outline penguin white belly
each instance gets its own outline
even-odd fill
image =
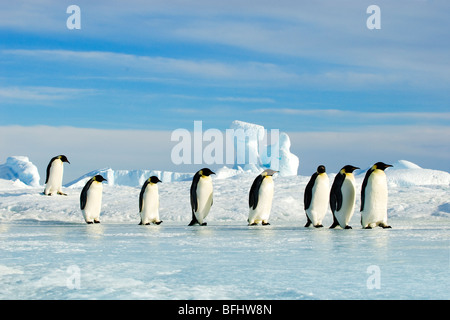
[[[341,227],[347,226],[354,213],[355,199],[356,194],[355,189],[355,184],[354,179],[350,178],[347,176],[344,181],[341,187],[342,196],[343,198],[341,207],[339,211],[335,211],[335,216],[339,223]]]
[[[98,221],[99,219],[101,209],[102,199],[102,191],[103,187],[101,182],[93,181],[87,192],[87,197],[86,204],[84,210],[82,210],[83,216],[86,222],[93,222],[94,220]]]
[[[52,163],[50,168],[48,180],[45,187],[44,194],[47,195],[52,194],[56,192],[61,192],[62,187],[63,171],[63,162],[59,159],[55,159]]]
[[[383,171],[378,173],[376,169],[369,177],[367,185],[365,189],[365,194],[364,209],[361,213],[361,221],[364,228],[369,226],[373,227],[377,226],[381,224],[386,225],[387,223],[387,206],[388,194],[386,176]]]
[[[316,181],[312,190],[312,196],[310,205],[306,212],[309,218],[314,226],[321,225],[328,208],[329,194],[329,180],[327,176],[323,175],[317,175]]]
[[[196,212],[194,213],[197,220],[201,225],[209,212],[212,205],[213,194],[213,190],[212,179],[208,175],[204,177],[200,177],[196,190],[198,207]]]
[[[267,223],[271,212],[273,196],[274,192],[274,185],[272,177],[265,177],[261,184],[258,194],[258,203],[256,208],[254,209],[250,207],[249,212],[249,218],[248,220],[249,224],[257,223],[262,222]]]
[[[159,199],[158,186],[155,184],[151,185],[149,184],[146,189],[143,196],[143,205],[141,213],[140,211],[141,218],[141,222],[144,224],[155,222],[160,222],[159,215]]]

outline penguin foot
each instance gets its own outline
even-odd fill
[[[372,229],[372,227],[371,226],[368,226],[364,227],[364,229]]]
[[[313,226],[316,228],[321,228],[324,226],[322,224],[318,224],[318,225]]]
[[[94,220],[95,225],[96,224],[99,224],[101,222],[98,220]]]
[[[58,195],[62,195],[67,196],[67,194],[59,191],[57,193]]]
[[[86,221],[87,224],[93,224],[93,221]]]
[[[270,223],[268,222],[262,222],[262,225],[270,225]]]
[[[254,226],[258,224],[255,222],[251,223],[249,223],[248,226]]]
[[[346,225],[344,229],[352,229],[352,227],[348,225]]]
[[[154,223],[157,225],[159,225],[164,221],[158,221]]]
[[[200,225],[202,226],[207,226],[207,223],[205,222]]]
[[[379,225],[384,229],[393,228],[391,226],[387,225]]]

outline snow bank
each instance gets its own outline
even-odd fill
[[[142,186],[146,179],[152,176],[156,176],[163,182],[169,182],[191,180],[194,174],[192,173],[180,173],[167,171],[151,170],[114,170],[110,168],[106,168],[104,169],[94,170],[67,184],[64,186],[67,187],[76,188],[83,187],[89,179],[96,175],[101,175],[107,180],[106,184],[110,185],[114,185],[136,187]]]
[[[30,162],[28,157],[24,156],[11,156],[13,157],[8,157],[5,164],[0,165],[0,179],[9,180],[19,180],[23,183],[30,186],[35,187],[39,186],[40,176],[37,167],[31,162]]]
[[[450,186],[450,173],[443,171],[428,169],[424,169],[417,165],[411,162],[404,160],[400,160],[394,163],[392,168],[389,168],[386,172],[388,183],[392,186],[426,186],[433,185]]]

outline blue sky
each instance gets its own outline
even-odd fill
[[[169,131],[179,128],[193,129],[193,120],[203,120],[204,128],[226,129],[236,119],[295,133],[308,132],[351,132],[356,135],[375,141],[377,132],[390,132],[398,138],[403,135],[410,151],[388,156],[395,160],[403,155],[422,166],[450,170],[450,136],[450,26],[448,22],[449,2],[417,0],[409,1],[117,1],[27,1],[2,2],[0,14],[0,126],[39,126],[87,128],[110,130],[146,130]],[[81,8],[81,30],[70,30],[66,27],[67,7],[75,3]],[[366,27],[367,7],[375,3],[381,8],[381,30],[370,30]],[[418,136],[423,144],[427,136],[434,147],[432,155],[418,146],[416,155],[413,150]],[[293,151],[303,154],[305,145],[293,140]],[[381,150],[379,146],[359,151],[374,159],[371,149]]]

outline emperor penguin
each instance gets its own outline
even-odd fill
[[[271,211],[273,197],[274,191],[274,184],[272,176],[278,172],[270,169],[266,169],[259,175],[255,179],[252,184],[249,194],[249,208],[248,225],[256,225],[260,222],[264,225],[269,225],[268,221]]]
[[[355,179],[353,173],[353,171],[360,168],[350,165],[345,165],[336,176],[332,185],[330,193],[330,205],[333,216],[333,222],[330,228],[334,228],[339,225],[341,228],[348,229],[352,229],[348,224],[354,212],[355,200],[356,193],[355,190]]]
[[[82,211],[83,216],[87,224],[100,223],[99,219],[101,208],[103,187],[102,182],[107,180],[100,175],[96,175],[89,180],[83,188],[81,192],[80,199],[80,207]]]
[[[324,165],[320,165],[315,173],[311,177],[305,189],[304,196],[304,206],[307,218],[307,222],[305,227],[309,227],[312,223],[315,228],[323,227],[322,222],[328,208],[329,192],[329,179],[326,173],[326,169]]]
[[[149,225],[150,223],[154,223],[158,225],[163,222],[159,219],[159,194],[158,187],[157,183],[162,181],[158,177],[154,176],[150,176],[144,183],[141,189],[139,197],[139,209],[141,220],[139,225]]]
[[[196,173],[193,178],[190,190],[190,200],[192,212],[192,219],[188,226],[199,224],[206,227],[207,223],[203,221],[209,213],[210,210],[213,203],[213,186],[211,176],[209,175],[216,174],[208,168],[203,168]]]
[[[49,163],[46,170],[46,179],[45,183],[46,185],[44,190],[44,194],[51,196],[55,192],[60,195],[68,195],[62,192],[63,168],[63,163],[65,162],[70,163],[65,155],[59,155],[52,158]]]
[[[361,205],[360,209],[361,215],[361,223],[363,228],[370,229],[377,226],[384,228],[392,228],[387,223],[387,203],[388,195],[386,175],[384,170],[389,167],[393,166],[382,162],[377,162],[367,171],[362,185],[361,194]]]

